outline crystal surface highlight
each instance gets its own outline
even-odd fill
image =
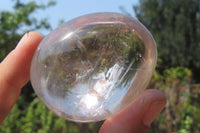
[[[157,55],[156,46],[152,36],[142,24],[136,20],[128,16],[117,13],[96,13],[83,16],[72,20],[66,23],[51,33],[41,42],[36,51],[32,60],[31,69],[31,83],[36,93],[39,97],[47,106],[50,109],[58,115],[66,119],[79,122],[90,122],[103,120],[115,114],[125,107],[136,98],[147,85],[151,77],[155,67]]]

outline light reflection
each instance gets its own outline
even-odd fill
[[[88,94],[84,96],[82,100],[83,100],[83,102],[86,106],[89,110],[90,109],[96,105],[97,105],[98,101],[97,96],[95,95]]]
[[[93,80],[97,80],[95,84],[93,86],[89,93],[89,94],[84,95],[81,100],[83,104],[88,108],[86,109],[92,109],[94,107],[99,106],[99,103],[101,103],[107,98],[110,96],[111,96],[111,91],[115,85],[117,81],[119,81],[121,73],[122,73],[123,69],[123,67],[119,67],[121,66],[118,64],[116,64],[108,70],[107,73],[105,73],[103,72],[93,76]]]
[[[73,35],[74,32],[71,32],[67,34],[61,39],[64,40],[65,40]]]

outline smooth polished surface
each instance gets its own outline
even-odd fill
[[[154,41],[151,35],[145,27],[138,21],[128,16],[116,13],[97,13],[83,16],[72,20],[66,23],[51,33],[41,42],[34,55],[31,66],[31,82],[36,93],[43,102],[54,112],[61,117],[70,120],[80,122],[90,122],[103,120],[115,114],[126,106],[138,96],[143,89],[145,89],[151,77],[155,67],[157,55],[156,46]]]

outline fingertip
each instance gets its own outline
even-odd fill
[[[29,37],[30,39],[30,37],[34,39],[38,38],[36,39],[41,40],[43,39],[43,35],[40,34],[40,33],[33,31],[31,31],[27,33],[27,37]]]
[[[7,83],[12,84],[12,86],[14,86],[19,89],[20,88],[24,85],[26,84],[26,83],[29,79],[29,73],[31,61],[34,53],[37,47],[43,38],[43,37],[40,33],[32,31],[33,32],[26,33],[19,42],[16,48],[10,52],[7,56],[0,64],[0,74],[1,72],[0,81],[2,82],[1,86],[6,85],[4,86],[8,86]]]
[[[144,126],[149,127],[150,127],[151,123],[155,120],[158,115],[162,110],[166,104],[167,102],[166,96],[165,95],[162,91],[154,89],[148,89],[147,91],[146,89],[140,97],[139,99],[141,106],[142,104],[141,108],[143,108],[145,110],[143,116],[143,122]]]
[[[160,101],[156,101],[151,104],[148,110],[145,114],[143,118],[143,122],[145,126],[150,127],[151,124],[156,118],[162,110],[164,107],[166,103],[166,101],[162,100]]]
[[[29,45],[34,44],[36,47],[38,43],[39,45],[38,41],[39,43],[43,38],[43,36],[39,33],[34,31],[30,31],[32,32],[25,33],[17,45],[15,49],[20,49],[20,48],[25,46],[23,45]],[[32,43],[30,43],[31,40]]]

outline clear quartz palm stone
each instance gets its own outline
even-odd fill
[[[78,122],[91,122],[103,120],[115,114],[124,108],[138,96],[146,87],[154,71],[157,57],[157,52],[156,45],[153,38],[146,28],[138,21],[128,16],[117,13],[96,13],[76,18],[66,23],[51,33],[41,42],[36,51],[32,60],[31,69],[31,79],[32,85],[36,93],[39,97],[46,105],[50,109],[59,116],[66,119]]]

